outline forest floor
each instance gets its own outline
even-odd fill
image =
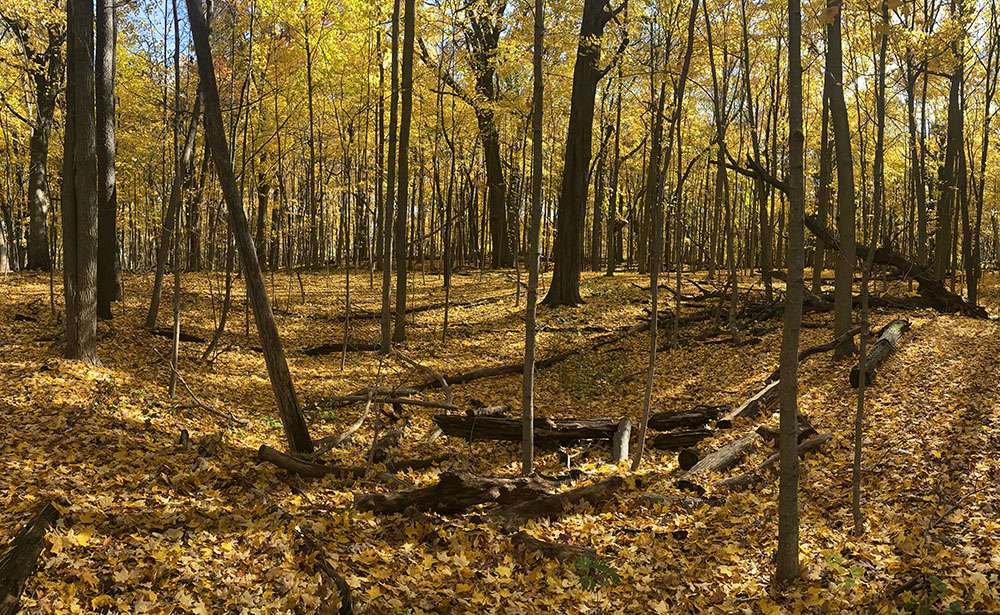
[[[499,527],[474,515],[380,517],[353,509],[353,493],[398,489],[379,480],[304,479],[255,460],[260,444],[286,448],[252,322],[248,326],[241,281],[234,283],[234,307],[220,353],[207,363],[197,361],[206,343],[182,342],[179,373],[202,402],[248,422],[233,427],[195,406],[181,385],[174,400],[167,396],[169,340],[142,330],[152,277],[129,275],[113,321],[99,324],[101,368],[61,360],[61,321],[50,312],[48,275],[16,274],[0,278],[0,545],[48,498],[60,498],[63,517],[49,530],[38,568],[24,596],[24,613],[332,613],[338,610],[337,591],[302,546],[302,533],[312,535],[329,564],[347,581],[357,613],[899,613],[1000,608],[1000,331],[996,322],[918,311],[873,313],[874,327],[904,315],[914,325],[869,390],[865,416],[863,505],[869,531],[860,537],[851,536],[851,441],[857,394],[847,381],[852,361],[832,362],[828,353],[801,363],[799,407],[832,443],[801,461],[801,579],[778,591],[770,585],[776,543],[777,477],[773,470],[753,489],[720,494],[722,505],[648,504],[643,493],[679,495],[677,453],[647,448],[640,473],[608,462],[608,448],[599,444],[572,460],[586,474],[576,486],[618,473],[628,481],[612,501],[524,526],[535,537],[597,549],[608,584],[581,582],[579,563],[543,559],[517,551]],[[361,406],[335,408],[322,400],[375,384],[403,385],[428,379],[393,357],[382,362],[375,352],[352,352],[311,357],[301,351],[343,338],[344,275],[303,272],[301,281],[283,272],[267,279],[291,369],[314,438],[338,434],[357,419]],[[445,375],[522,360],[524,297],[516,308],[513,272],[455,275],[452,301],[503,295],[501,302],[451,310],[447,342],[441,342],[442,309],[416,313],[409,317],[407,355]],[[706,322],[681,327],[678,347],[658,353],[652,411],[685,410],[696,404],[738,404],[755,393],[778,362],[781,317],[763,323],[759,344],[705,344]],[[549,417],[641,417],[649,333],[634,332],[595,351],[586,350],[537,373],[536,414]],[[643,323],[649,278],[632,273],[609,278],[585,274],[582,308],[540,309],[539,359]],[[409,407],[404,418],[405,434],[390,459],[448,457],[433,470],[395,474],[415,486],[431,484],[442,469],[463,469],[492,477],[519,472],[519,445],[444,438],[427,444],[434,409]],[[210,339],[218,312],[220,273],[184,274],[181,302],[184,332]],[[509,404],[515,417],[520,411],[520,375],[507,375],[453,386],[455,405]],[[325,456],[333,463],[363,465],[373,434],[371,419],[351,442]],[[440,275],[412,275],[411,307],[444,300]],[[378,310],[379,288],[366,273],[351,276],[354,310]],[[802,348],[832,339],[832,313],[806,315]],[[777,425],[776,415],[741,421],[705,444],[712,449],[764,424]],[[352,319],[351,339],[378,342],[377,318]],[[565,470],[565,454],[542,449],[536,468],[551,475]],[[182,429],[197,443],[220,431],[223,442],[213,453],[177,444]],[[760,443],[730,474],[752,468],[774,450]],[[999,303],[996,276],[986,276],[984,304],[995,313]],[[169,327],[172,308],[168,282],[158,322]],[[439,389],[422,394],[425,399],[443,400]]]

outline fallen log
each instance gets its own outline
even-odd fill
[[[643,501],[650,504],[675,505],[674,504],[689,508],[696,508],[703,505],[712,506],[716,506],[724,504],[724,500],[719,498],[707,498],[688,496],[665,495],[648,493],[644,493],[642,496]]]
[[[473,416],[450,414],[437,414],[432,419],[445,435],[463,438],[470,441],[478,441],[487,440],[520,442],[522,438],[522,422],[520,418],[497,416]],[[619,426],[619,419],[553,419],[541,417],[534,419],[534,442],[566,442],[574,440],[599,439],[612,440]]]
[[[574,479],[582,473],[575,472],[559,477],[534,476],[513,478],[494,478],[477,476],[467,472],[443,472],[435,485],[401,492],[377,493],[355,493],[354,502],[357,510],[370,510],[377,514],[393,514],[402,512],[412,506],[415,510],[445,514],[457,513],[480,504],[495,502],[504,504],[520,502],[544,494],[566,481]]]
[[[531,536],[526,531],[521,531],[511,536],[511,543],[519,548],[525,553],[540,553],[542,557],[564,561],[575,561],[581,557],[593,560],[597,558],[597,554],[594,549],[561,543],[551,542],[538,539]]]
[[[256,457],[260,461],[265,461],[283,469],[305,477],[321,478],[328,475],[335,475],[356,478],[361,478],[364,474],[364,468],[335,465],[308,461],[288,455],[266,445],[261,445]]]
[[[478,407],[470,408],[465,411],[465,416],[475,416],[482,417],[486,416],[497,417],[503,417],[508,415],[510,410],[509,406],[505,405],[499,405],[501,406]]]
[[[515,293],[508,293],[503,295],[483,298],[462,302],[437,302],[420,306],[409,307],[404,311],[407,315],[440,309],[442,309],[447,305],[452,309],[457,308],[481,306],[500,302],[507,298],[513,297]],[[359,311],[351,314],[352,319],[379,319],[382,315],[382,311]]]
[[[380,344],[366,341],[355,340],[350,341],[346,344],[342,342],[325,344],[303,350],[301,353],[307,356],[319,356],[323,355],[343,352],[346,346],[346,351],[351,352],[355,351],[362,352],[371,352],[380,350]]]
[[[408,398],[392,398],[384,397],[370,398],[367,396],[350,395],[325,398],[329,402],[347,402],[351,403],[360,402],[367,402],[394,405],[406,405],[453,410],[460,410],[457,406],[443,402],[438,402]]]
[[[732,490],[747,487],[763,479],[763,473],[777,464],[780,459],[780,453],[774,453],[763,462],[751,470],[736,476],[715,482],[716,489],[722,488]],[[799,442],[798,450],[800,458],[810,452],[818,450],[833,438],[831,433],[825,433]]]
[[[959,312],[965,315],[977,318],[989,318],[985,308],[968,303],[960,296],[948,290],[941,280],[934,277],[930,267],[909,260],[897,252],[881,246],[874,251],[873,260],[875,264],[886,265],[895,269],[908,278],[918,282],[917,292],[927,300],[929,305],[941,312],[948,313]],[[823,226],[811,215],[805,215],[805,224],[815,236],[823,241],[825,248],[840,251],[839,242],[831,230]],[[856,257],[863,262],[868,256],[870,248],[859,242],[856,246]]]
[[[197,335],[185,332],[182,330],[179,337],[180,341],[187,342],[192,342],[203,343],[207,340]],[[158,327],[149,331],[154,335],[173,339],[173,328],[164,327]]]
[[[778,401],[778,381],[774,381],[767,385],[757,393],[740,405],[716,421],[716,428],[721,429],[730,429],[733,425],[733,421],[737,418],[747,418],[755,416],[763,412],[772,412],[777,407]]]
[[[717,418],[721,412],[729,409],[729,405],[697,405],[690,410],[678,412],[658,412],[649,417],[648,428],[659,431],[666,431],[683,427],[692,428],[698,428]]]
[[[677,485],[681,490],[694,491],[702,496],[706,489],[700,484],[706,475],[727,470],[734,465],[757,442],[761,440],[761,436],[755,432],[750,432],[742,437],[720,448],[705,456],[678,480]]]
[[[757,428],[756,432],[766,441],[770,442],[773,446],[778,447],[780,431],[779,428],[764,425]],[[800,421],[799,430],[797,437],[797,442],[801,444],[805,440],[814,436],[817,432],[813,427],[806,425],[802,425]]]
[[[865,361],[865,380],[867,385],[874,382],[876,372],[894,351],[902,336],[910,327],[910,322],[904,319],[895,319],[886,325],[880,330],[878,339],[867,354]],[[850,375],[851,386],[857,388],[859,384],[859,369],[856,364],[852,369]]]
[[[21,527],[0,556],[0,615],[13,615],[19,611],[20,597],[28,580],[35,571],[38,558],[45,545],[45,536],[47,529],[59,516],[59,512],[50,500],[40,507],[31,519]]]
[[[837,337],[833,340],[824,344],[816,345],[803,350],[799,352],[797,360],[799,364],[806,358],[813,355],[825,352],[833,351],[837,346],[849,337],[853,338],[861,332],[861,326],[853,328]],[[770,383],[779,379],[780,367],[774,370],[766,379],[764,383]]]
[[[710,429],[696,429],[683,431],[658,433],[653,439],[651,444],[654,448],[665,449],[682,449],[691,447],[695,445],[699,442],[714,435],[714,431]]]
[[[510,531],[522,525],[531,519],[546,518],[550,519],[559,517],[569,509],[581,503],[587,503],[594,507],[612,498],[617,491],[626,484],[622,476],[611,476],[598,482],[561,493],[543,495],[501,508],[492,515],[506,530]]]
[[[313,558],[315,562],[314,569],[318,568],[335,587],[340,600],[340,605],[336,613],[340,615],[353,615],[354,611],[350,588],[346,581],[333,567],[326,558],[324,554],[311,537],[301,531],[296,531],[300,541],[300,552],[308,558]],[[332,606],[322,612],[334,613]]]
[[[702,454],[696,447],[692,446],[681,449],[678,454],[678,465],[683,471],[687,471],[694,467],[700,459]]]

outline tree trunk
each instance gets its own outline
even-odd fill
[[[804,218],[805,212],[803,106],[801,52],[801,17],[800,0],[788,0],[789,39],[788,50],[789,81],[788,90],[789,211],[787,268],[788,272],[780,363],[779,395],[781,404],[780,413],[779,452],[781,463],[779,486],[777,567],[776,578],[783,580],[793,579],[798,575],[799,527],[798,492],[798,421],[797,398],[798,376],[798,348],[800,336],[804,282],[805,249],[804,244]]]
[[[300,410],[269,300],[254,249],[245,212],[233,169],[224,130],[207,25],[201,11],[200,0],[186,0],[201,80],[201,90],[205,104],[206,141],[211,149],[239,252],[249,300],[252,306],[270,379],[290,450],[294,453],[312,452],[313,446]]]
[[[409,148],[412,107],[412,93],[413,79],[412,74],[415,12],[414,0],[404,0],[403,32],[403,47],[401,83],[401,116],[399,136],[398,175],[398,202],[404,205],[400,209],[395,221],[396,265],[397,270],[395,308],[395,320],[392,341],[398,343],[405,342],[406,290],[407,267],[406,258],[406,212],[405,205],[407,201],[409,182]]]
[[[36,118],[31,127],[29,142],[28,190],[27,199],[29,226],[27,246],[27,269],[50,270],[48,211],[50,202],[47,165],[52,124],[64,68],[63,64],[62,47],[65,36],[61,26],[48,26],[48,45],[41,57],[36,56],[30,64],[37,68],[30,73],[35,95]]]
[[[112,318],[111,303],[121,299],[121,279],[120,262],[118,257],[117,216],[117,197],[115,175],[116,140],[115,131],[115,82],[116,60],[115,45],[117,36],[116,12],[113,0],[97,0],[96,99],[98,184],[98,220],[97,309],[99,318],[108,319]]]
[[[539,269],[539,248],[542,208],[541,196],[542,184],[542,129],[543,99],[544,91],[542,67],[543,52],[544,14],[543,0],[534,0],[533,57],[532,157],[531,206],[529,229],[529,246],[526,257],[528,272],[528,283],[526,299],[525,324],[524,368],[522,378],[522,474],[527,475],[533,471],[534,449],[534,407],[533,403],[536,335],[536,318]]]
[[[842,9],[841,0],[829,0],[827,7],[836,11],[832,21],[827,27],[827,51],[824,89],[829,92],[829,104],[836,151],[838,211],[837,226],[839,235],[840,257],[836,259],[835,274],[835,299],[834,332],[837,338],[852,327],[852,292],[856,250],[855,231],[855,203],[854,162],[851,150],[851,135],[844,93],[843,59],[841,26],[842,20]],[[853,338],[846,338],[834,353],[835,360],[856,353]]]
[[[582,266],[586,208],[588,189],[588,173],[592,148],[592,132],[597,84],[605,73],[600,67],[602,40],[605,26],[625,5],[610,11],[610,0],[584,0],[583,12],[573,79],[562,184],[558,204],[554,252],[555,262],[552,281],[543,303],[552,306],[568,305],[573,306],[581,304],[579,283]]]
[[[93,57],[94,15],[93,5],[83,0],[67,0],[67,75],[62,208],[64,271],[64,290],[66,313],[66,357],[98,364],[96,338],[97,314],[97,253],[98,249],[96,129]]]

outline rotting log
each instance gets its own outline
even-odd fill
[[[649,493],[645,493],[641,496],[643,501],[650,504],[673,505],[679,505],[688,508],[697,508],[703,505],[710,506],[716,506],[724,504],[724,500],[717,498],[706,498],[690,496],[669,495],[665,495]]]
[[[700,459],[702,455],[700,451],[695,446],[689,446],[681,449],[678,453],[678,465],[683,471],[687,471],[694,467]]]
[[[730,429],[733,425],[733,421],[737,418],[749,418],[764,412],[773,412],[778,403],[778,380],[767,385],[739,406],[726,414],[716,421],[716,429]]]
[[[700,483],[707,474],[725,471],[734,465],[757,442],[761,440],[761,436],[755,432],[751,432],[717,449],[703,458],[693,467],[678,479],[677,485],[681,490],[694,491],[700,495],[704,495],[705,489]]]
[[[328,475],[335,475],[347,477],[359,478],[363,476],[365,468],[343,466],[306,461],[286,454],[266,445],[261,445],[258,451],[257,460],[265,461],[283,469],[305,477],[321,478]]]
[[[631,420],[627,417],[623,417],[619,422],[615,433],[612,440],[612,444],[611,463],[620,463],[629,459],[630,451],[631,434],[633,426]]]
[[[648,428],[658,431],[666,431],[681,428],[699,428],[717,418],[720,413],[729,410],[729,405],[699,405],[689,410],[678,412],[658,412],[649,417]]]
[[[430,486],[401,492],[375,493],[356,493],[354,497],[355,507],[360,510],[370,510],[377,514],[393,514],[402,512],[411,507],[416,510],[444,514],[454,514],[480,504],[495,502],[503,504],[517,503],[545,494],[562,483],[580,476],[581,472],[574,472],[558,477],[535,476],[512,478],[497,478],[477,476],[467,472],[442,472],[438,482]]]
[[[948,290],[942,281],[935,277],[931,268],[909,260],[897,252],[884,247],[876,248],[873,258],[873,263],[892,267],[908,278],[918,282],[917,292],[927,300],[929,306],[941,312],[948,313],[959,312],[967,316],[978,318],[988,318],[985,308],[968,303],[960,296]],[[827,228],[821,225],[811,215],[805,215],[806,225],[815,236],[821,239],[826,248],[839,251],[839,242],[834,234]],[[856,246],[856,257],[860,260],[865,260],[871,248],[859,242]]]
[[[625,480],[620,476],[614,475],[595,483],[560,493],[546,494],[511,505],[503,506],[492,515],[506,530],[510,531],[521,526],[529,520],[541,518],[557,518],[576,505],[586,503],[596,506],[612,498],[618,490],[625,485]]]
[[[564,561],[575,561],[581,557],[593,560],[597,558],[597,552],[591,548],[541,540],[533,537],[525,531],[521,531],[511,536],[511,543],[519,548],[525,553],[540,553],[542,557]]]
[[[651,444],[654,448],[663,449],[679,449],[690,448],[705,439],[714,436],[716,431],[709,429],[697,429],[681,431],[659,433],[652,439]]]
[[[780,432],[778,428],[765,425],[762,425],[755,430],[764,440],[769,442],[776,447],[778,446]],[[803,441],[816,435],[816,430],[812,427],[808,425],[803,425],[800,420],[799,431],[797,437],[797,442],[801,444]]]
[[[324,344],[303,350],[302,354],[308,356],[318,356],[342,352],[346,349],[347,352],[371,352],[380,350],[380,344],[373,342],[355,340],[345,343],[341,342]]]
[[[45,536],[47,529],[59,516],[59,512],[53,502],[49,501],[40,507],[31,519],[21,527],[0,555],[0,615],[13,615],[19,611],[20,597],[28,580],[35,571],[38,558],[45,545]]]
[[[485,440],[520,442],[522,438],[521,419],[501,416],[471,416],[451,414],[437,414],[432,419],[445,435],[463,438],[470,441]],[[612,441],[619,426],[619,419],[553,419],[541,417],[534,420],[534,438],[536,442],[566,442],[574,440],[601,439]]]
[[[876,372],[894,351],[902,336],[910,327],[910,322],[904,319],[895,319],[881,329],[877,340],[866,357],[865,366],[865,375],[866,385],[874,382]],[[851,369],[850,380],[851,386],[857,388],[859,384],[859,370],[857,364]]]
[[[497,406],[481,407],[470,408],[465,411],[465,416],[475,416],[482,417],[486,416],[499,417],[503,417],[508,415],[510,410],[509,406],[505,405],[501,405]]]
[[[325,401],[335,403],[345,402],[352,403],[369,402],[379,404],[386,404],[394,406],[405,405],[453,410],[459,410],[457,406],[443,402],[438,402],[409,398],[399,398],[383,397],[371,398],[364,396],[351,395],[326,398]]]
[[[733,477],[715,482],[716,489],[727,489],[732,490],[747,487],[763,479],[763,474],[778,463],[780,459],[780,453],[774,453],[753,469]],[[810,452],[817,451],[833,438],[831,433],[825,433],[799,442],[798,449],[800,458]]]
[[[184,342],[204,343],[206,341],[203,337],[187,332],[181,331],[179,339]],[[158,327],[151,330],[150,333],[157,336],[169,338],[173,338],[174,333],[172,328],[162,327]]]

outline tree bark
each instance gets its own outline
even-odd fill
[[[396,279],[395,319],[392,342],[401,343],[406,340],[405,325],[407,264],[406,259],[406,211],[409,183],[409,149],[413,86],[412,68],[413,60],[415,11],[414,0],[404,0],[403,31],[403,50],[401,72],[401,115],[399,137],[398,172],[398,202],[402,204],[395,219]]]
[[[610,10],[610,0],[584,0],[583,12],[573,79],[562,184],[558,203],[554,252],[555,264],[551,285],[544,301],[545,305],[556,306],[564,305],[575,306],[582,302],[579,285],[583,256],[585,217],[588,189],[588,174],[592,148],[592,134],[597,84],[606,72],[600,68],[602,38],[606,24],[624,7],[624,3],[616,9]]]
[[[248,294],[261,342],[269,376],[290,451],[294,453],[309,453],[313,447],[306,425],[302,416],[254,248],[231,161],[224,131],[207,24],[201,11],[200,0],[186,0],[198,63],[205,108],[206,143],[210,146],[236,240]]]
[[[93,5],[85,0],[67,0],[67,76],[62,209],[64,268],[64,292],[66,312],[66,357],[98,364],[96,338],[97,316],[96,286],[97,282],[98,222],[97,217],[97,171],[94,67],[93,62],[94,14]]]
[[[113,0],[97,0],[96,100],[98,185],[98,224],[97,309],[99,318],[108,319],[112,318],[111,303],[121,299],[121,274],[118,253],[117,220],[117,198],[115,174],[116,141],[115,128],[115,87],[116,55],[115,48],[117,33],[116,12]]]
[[[838,204],[837,226],[839,235],[840,255],[836,260],[835,273],[835,336],[839,337],[852,327],[852,290],[855,265],[856,242],[855,237],[855,199],[854,162],[851,150],[851,135],[844,93],[843,58],[841,25],[842,21],[842,0],[828,0],[827,7],[836,11],[832,21],[827,26],[827,51],[824,89],[828,89],[831,120],[834,132],[838,186],[837,190]],[[834,359],[852,355],[857,351],[852,338],[846,338],[835,351]]]

